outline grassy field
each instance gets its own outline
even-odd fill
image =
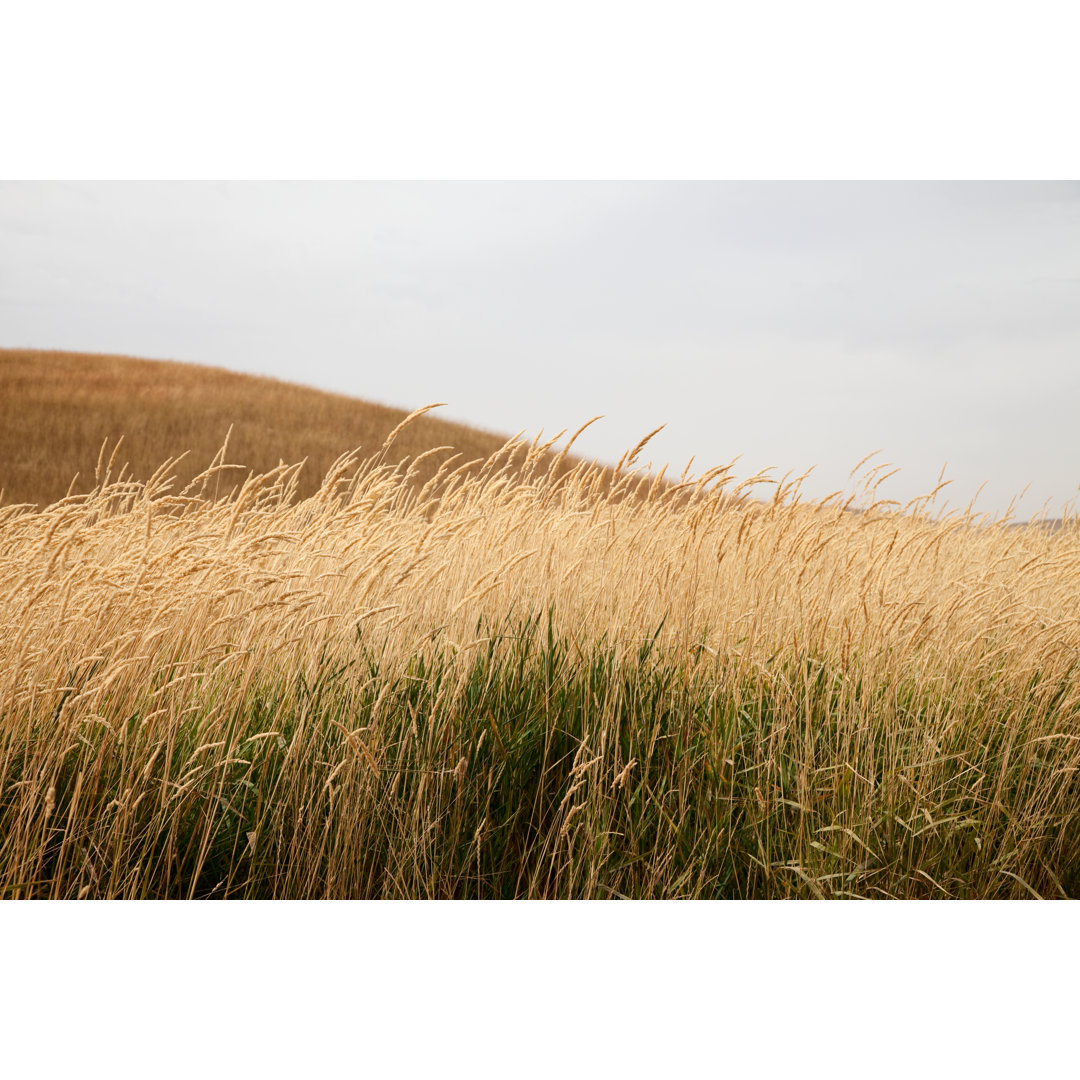
[[[930,502],[874,506],[875,471],[864,473],[850,514],[846,495],[808,506],[795,485],[738,484],[726,468],[663,485],[630,454],[617,476],[512,440],[466,474],[438,453],[423,484],[408,448],[424,416],[382,445],[330,464],[318,489],[301,498],[295,466],[273,465],[234,489],[225,457],[170,484],[168,465],[140,482],[115,479],[104,456],[93,489],[40,509],[0,508],[0,895],[7,897],[997,897],[1080,897],[1080,529],[1069,519],[1056,531],[933,516]]]
[[[211,460],[229,434],[230,461],[242,463],[247,468],[222,475],[220,485],[242,483],[251,469],[260,474],[280,464],[306,462],[297,479],[298,496],[313,495],[333,462],[344,452],[360,447],[378,447],[406,412],[271,379],[194,365],[115,356],[0,348],[0,506],[18,503],[47,505],[66,496],[77,473],[73,493],[87,493],[94,487],[94,467],[104,440],[124,440],[115,463],[129,477],[145,480],[170,456],[189,452],[174,471],[182,487]],[[398,454],[414,456],[440,445],[452,446],[462,462],[489,457],[506,438],[426,415],[403,431],[396,444]],[[430,479],[436,464],[422,462],[417,476]]]

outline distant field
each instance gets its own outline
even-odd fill
[[[0,897],[581,898],[1080,898],[1080,531],[1072,518],[1054,528],[992,526],[874,503],[873,469],[863,478],[856,515],[840,500],[804,506],[791,486],[760,502],[734,498],[742,486],[722,468],[664,486],[630,459],[617,475],[510,441],[466,473],[445,468],[421,487],[404,448],[437,445],[448,431],[421,415],[384,446],[353,430],[362,455],[338,460],[311,495],[300,499],[289,447],[255,422],[236,456],[273,462],[262,475],[239,477],[219,463],[181,483],[139,458],[143,483],[117,479],[103,460],[98,486],[38,511],[0,507]],[[259,387],[298,431],[284,399],[301,392],[217,374],[226,388]],[[57,417],[36,444],[42,471],[64,442]],[[116,402],[130,361],[111,361],[102,403]],[[190,424],[153,443],[163,460],[191,441]],[[59,381],[33,405],[41,422],[65,394]],[[217,449],[228,409],[214,413],[204,459]],[[96,452],[100,428],[89,427],[70,453]],[[368,407],[315,394],[328,410]],[[73,381],[84,408],[98,397]]]
[[[260,474],[280,464],[307,461],[297,480],[301,497],[312,494],[336,458],[359,447],[376,449],[406,414],[400,410],[271,379],[200,366],[116,356],[0,349],[0,505],[19,503],[46,505],[64,497],[78,472],[74,492],[87,492],[94,487],[94,470],[103,441],[124,439],[114,466],[128,465],[127,476],[146,481],[167,458],[188,450],[188,457],[174,470],[181,487],[211,462],[231,428],[228,459]],[[426,415],[404,431],[394,448],[401,456],[414,456],[439,445],[451,445],[464,462],[490,456],[506,438]],[[420,468],[418,478],[429,479],[438,465],[433,459]],[[241,482],[247,474],[239,470],[220,481]]]

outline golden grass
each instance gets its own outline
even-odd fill
[[[727,468],[664,487],[647,471],[623,472],[615,485],[596,467],[550,470],[539,447],[509,441],[478,470],[417,486],[404,428],[390,447],[334,463],[316,493],[298,500],[295,467],[279,466],[215,498],[222,457],[200,477],[170,486],[166,467],[145,484],[111,481],[37,512],[0,511],[0,894],[12,896],[1075,896],[1080,894],[1080,535],[1073,520],[1054,533],[872,506],[872,482],[859,515],[834,500],[804,506],[791,484],[764,503],[739,502]]]
[[[212,458],[229,433],[230,460],[247,467],[221,476],[220,483],[230,487],[245,480],[249,470],[262,474],[284,462],[307,462],[298,477],[297,492],[301,498],[313,494],[333,462],[343,453],[362,447],[377,448],[405,415],[403,411],[275,380],[194,365],[117,356],[0,348],[0,506],[22,503],[46,505],[64,497],[77,473],[74,492],[85,493],[94,487],[94,466],[103,442],[124,439],[115,466],[127,466],[126,476],[146,481],[165,459],[188,451],[189,456],[176,468],[176,476],[185,484]],[[399,453],[414,456],[437,446],[453,446],[463,462],[487,458],[506,438],[429,416],[409,426],[398,442]],[[418,474],[425,479],[435,470],[431,461]]]

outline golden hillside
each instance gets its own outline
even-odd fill
[[[359,448],[373,453],[407,414],[401,410],[272,379],[183,363],[142,360],[133,357],[0,348],[0,484],[3,505],[24,503],[46,505],[64,497],[76,473],[75,494],[91,490],[102,441],[123,439],[115,469],[127,463],[127,475],[145,481],[168,458],[189,451],[175,471],[181,486],[203,470],[221,447],[230,429],[228,460],[262,473],[280,464],[307,461],[300,475],[299,495],[311,495],[340,454]],[[462,462],[488,457],[505,442],[505,437],[439,419],[429,413],[410,424],[393,444],[396,460],[440,446],[452,446]],[[429,459],[419,478],[427,479],[450,452]]]

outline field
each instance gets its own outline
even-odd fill
[[[327,465],[320,485],[304,490],[283,449],[251,476],[231,468],[235,444],[173,480],[173,465],[117,479],[109,447],[89,488],[40,508],[0,508],[0,894],[6,897],[545,898],[1080,897],[1080,529],[1068,518],[1057,531],[936,515],[931,497],[901,508],[875,501],[879,472],[866,467],[848,492],[812,505],[798,499],[798,483],[733,478],[729,467],[662,482],[633,449],[613,474],[534,442],[509,440],[468,471],[445,449],[416,460],[423,415]]]
[[[208,367],[117,356],[0,348],[0,505],[53,503],[71,493],[88,493],[94,486],[94,467],[104,438],[123,439],[116,465],[127,465],[127,475],[146,480],[168,457],[187,452],[174,470],[181,487],[205,467],[228,437],[231,461],[243,463],[245,470],[222,474],[220,484],[241,482],[250,470],[260,474],[280,464],[306,462],[296,481],[300,497],[313,495],[333,462],[344,452],[359,447],[378,447],[407,412],[287,383]],[[461,462],[488,458],[506,438],[425,415],[399,435],[398,452],[414,456],[442,444],[462,454]],[[426,480],[434,471],[434,465],[421,463],[419,475]]]

